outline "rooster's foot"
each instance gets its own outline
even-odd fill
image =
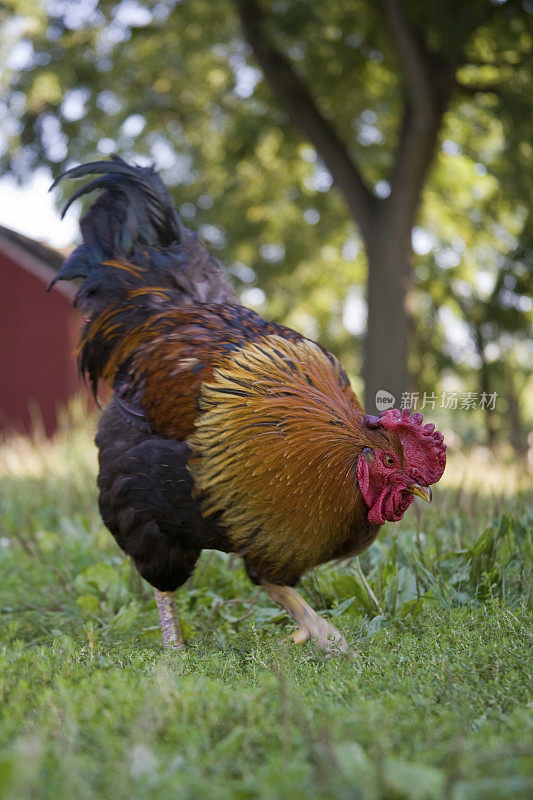
[[[284,608],[295,620],[299,627],[289,637],[297,644],[312,640],[316,640],[318,647],[331,655],[345,654],[352,655],[345,639],[339,631],[326,620],[321,617],[308,605],[294,588],[290,587],[264,583],[264,587],[272,599]]]
[[[317,615],[318,620],[317,624],[303,628],[299,628],[288,636],[296,644],[301,644],[307,641],[316,640],[318,647],[331,655],[340,654],[347,654],[351,653],[347,643],[344,637],[337,629],[322,618]]]
[[[159,614],[161,630],[164,646],[176,650],[182,649],[186,647],[180,627],[174,600],[174,593],[166,591],[164,592],[154,588],[154,592]]]

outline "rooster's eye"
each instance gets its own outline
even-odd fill
[[[383,459],[385,465],[389,467],[395,466],[394,465],[394,459],[393,457],[389,455],[385,455]]]

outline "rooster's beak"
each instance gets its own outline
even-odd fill
[[[426,501],[431,503],[432,499],[432,492],[430,486],[421,486],[415,483],[406,487],[408,491],[409,491]]]

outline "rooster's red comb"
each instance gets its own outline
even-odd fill
[[[402,444],[409,474],[418,484],[427,486],[436,483],[442,476],[446,463],[446,447],[444,443],[443,436],[431,422],[423,426],[423,416],[419,413],[411,414],[408,408],[402,410],[390,409],[384,412],[380,416],[364,415],[364,422],[367,427],[373,429],[381,427],[396,433],[400,439]]]

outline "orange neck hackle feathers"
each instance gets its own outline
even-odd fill
[[[214,370],[213,378],[203,387],[195,433],[188,439],[193,451],[189,465],[206,514],[219,512],[236,552],[243,555],[252,574],[256,564],[262,579],[275,582],[277,574],[294,574],[295,581],[304,570],[346,551],[353,526],[365,526],[365,506],[357,486],[357,457],[370,438],[362,422],[362,409],[355,395],[342,378],[339,362],[311,341],[290,342],[280,336],[272,335],[239,350],[225,366]]]

